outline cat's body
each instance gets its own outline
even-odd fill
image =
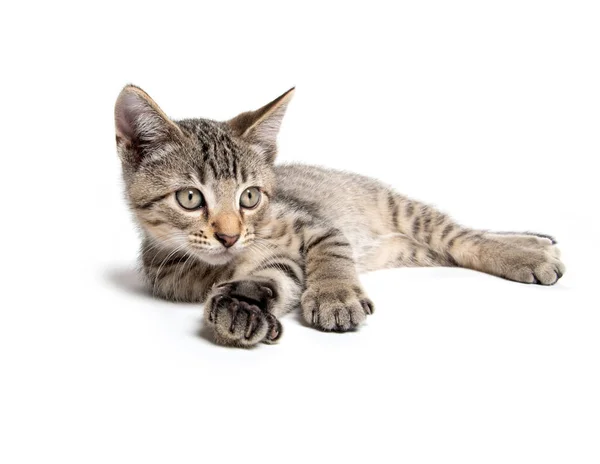
[[[302,165],[272,166],[276,152],[275,137],[290,96],[290,91],[257,111],[243,114],[225,123],[202,120],[170,121],[141,89],[125,87],[116,106],[117,140],[123,164],[128,198],[143,232],[142,259],[145,274],[154,293],[167,299],[205,302],[205,321],[213,327],[219,342],[245,346],[277,341],[283,332],[278,317],[299,306],[307,322],[321,330],[354,330],[374,309],[358,281],[358,272],[401,266],[462,266],[526,283],[554,284],[565,272],[553,239],[545,235],[492,233],[462,227],[432,207],[404,197],[378,181],[355,174]]]

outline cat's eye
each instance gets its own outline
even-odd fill
[[[244,208],[250,209],[256,207],[256,206],[260,200],[261,194],[259,188],[255,187],[250,187],[245,190],[242,194],[240,198],[240,206]]]
[[[188,188],[177,191],[175,195],[178,203],[182,207],[187,210],[193,210],[201,208],[205,203],[204,198],[202,194],[198,189],[194,188]]]

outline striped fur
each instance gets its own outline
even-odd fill
[[[279,317],[299,306],[306,321],[320,330],[347,331],[358,327],[373,310],[373,305],[357,280],[360,272],[404,266],[461,266],[524,283],[553,284],[565,273],[553,238],[531,233],[496,233],[464,227],[432,207],[401,195],[377,181],[355,174],[302,165],[274,165],[277,132],[293,91],[288,92],[259,110],[245,113],[225,123],[201,119],[170,121],[144,91],[130,85],[123,90],[115,106],[118,149],[122,162],[127,198],[143,234],[141,255],[144,273],[154,294],[172,300],[205,302],[205,322],[212,327],[218,342],[242,346],[276,342],[283,334]],[[174,198],[176,190],[196,187],[203,195],[207,205],[193,212],[182,209]],[[259,187],[262,196],[254,210],[239,207],[239,197],[247,187]],[[232,248],[225,248],[216,237],[215,233],[240,236]]]

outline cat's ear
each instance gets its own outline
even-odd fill
[[[274,161],[277,151],[277,146],[276,141],[283,117],[286,111],[289,102],[293,96],[295,88],[292,88],[268,104],[257,110],[243,113],[228,121],[227,122],[232,129],[234,134],[244,139],[264,154],[269,162]]]
[[[120,156],[124,163],[136,165],[140,163],[143,157],[147,155],[162,144],[183,133],[176,124],[172,122],[148,94],[136,86],[128,85],[120,92],[115,105],[115,121],[117,148]]]

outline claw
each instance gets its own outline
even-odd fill
[[[272,298],[274,294],[272,289],[266,285],[261,287],[265,292],[266,293],[268,298]]]
[[[229,330],[230,333],[234,333],[236,327],[237,317],[239,313],[239,302],[236,300],[232,300],[231,304],[230,302],[229,308],[231,315],[232,319],[231,324]]]
[[[318,323],[318,314],[317,310],[313,310],[312,313],[312,323],[313,325],[317,325]]]
[[[355,322],[352,316],[352,312],[350,310],[349,312],[350,324],[352,328],[356,328],[358,324]]]
[[[555,271],[557,278],[556,280],[558,281],[561,277],[562,279],[563,273],[559,270],[555,270]]]
[[[341,330],[342,326],[339,315],[339,311],[336,311],[334,315],[336,325],[339,330],[340,328]]]
[[[373,314],[374,310],[374,309],[373,305],[371,301],[367,299],[361,300],[361,305],[366,314],[369,315]]]
[[[282,325],[276,317],[269,313],[267,313],[266,318],[269,325],[269,329],[266,337],[266,341],[273,342],[277,341],[280,337],[282,333]]]
[[[258,318],[256,313],[260,312],[259,308],[253,305],[249,305],[247,309],[248,309],[248,317],[247,326],[245,334],[245,339],[250,339],[254,334],[258,328],[258,324],[256,323]]]
[[[223,296],[221,295],[217,295],[213,300],[209,314],[208,320],[212,323],[216,323],[217,312],[217,308],[220,302],[223,298]]]

